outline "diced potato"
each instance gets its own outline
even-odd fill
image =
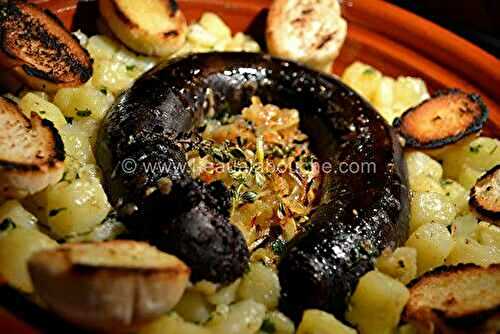
[[[477,229],[477,239],[480,244],[490,246],[500,247],[500,227],[494,225],[486,222],[479,222]]]
[[[478,226],[478,222],[477,218],[473,215],[469,213],[469,214],[462,216],[456,217],[453,222],[451,227],[451,231],[452,237],[456,239],[461,238],[465,238],[469,237],[474,238],[476,230]]]
[[[264,332],[278,334],[291,334],[295,333],[295,327],[293,322],[282,313],[278,311],[272,311],[267,314],[265,318],[264,322],[261,328]],[[264,330],[266,326],[269,327],[267,331]]]
[[[406,243],[406,247],[414,247],[417,251],[417,267],[418,276],[436,267],[443,265],[447,256],[450,254],[454,246],[454,241],[452,238],[450,233],[444,225],[434,223],[430,223],[421,226],[412,234]]]
[[[259,330],[264,320],[266,310],[265,306],[252,300],[245,300],[233,304],[223,312],[216,312],[212,318],[206,325],[213,333],[236,334],[252,334]]]
[[[221,18],[217,15],[211,12],[205,12],[201,17],[199,21],[200,25],[213,35],[219,39],[226,40],[231,38],[231,30]]]
[[[14,200],[10,200],[3,203],[0,207],[0,223],[5,221],[7,219],[11,220],[17,227],[32,229],[36,229],[37,218],[32,214],[26,210],[24,208],[18,201]]]
[[[445,196],[454,204],[457,210],[457,213],[462,213],[468,211],[469,207],[468,200],[469,194],[468,190],[463,187],[462,185],[457,182],[450,179],[446,179],[441,181],[441,185]]]
[[[418,151],[411,151],[404,154],[404,158],[407,165],[409,177],[411,178],[416,177],[422,175],[427,176],[437,181],[440,181],[443,175],[443,169],[441,165],[435,160],[428,155],[422,152]]]
[[[31,280],[28,273],[27,262],[31,255],[38,251],[45,249],[53,248],[58,246],[57,242],[53,240],[41,232],[35,229],[29,229],[18,227],[9,232],[0,239],[0,273],[6,280],[9,284],[25,292],[29,293],[33,292],[33,288]]]
[[[217,36],[213,34],[199,24],[196,23],[189,26],[189,28],[187,36],[187,40],[191,43],[197,46],[207,47],[210,48],[214,46],[217,42]]]
[[[500,140],[492,138],[484,137],[480,137],[470,141],[463,151],[464,156],[466,161],[468,165],[474,169],[481,171],[486,171],[492,168],[500,162]]]
[[[216,293],[218,287],[216,283],[210,282],[206,280],[202,280],[197,282],[191,287],[191,290],[196,291],[206,296],[210,296]]]
[[[195,324],[184,321],[183,319],[174,313],[163,316],[149,324],[140,329],[139,334],[166,334],[173,333],[192,334],[214,334],[207,329]]]
[[[103,118],[106,111],[111,105],[113,101],[113,97],[98,90],[88,84],[83,86],[75,88],[61,88],[56,94],[54,98],[54,102],[61,110],[65,116],[80,119],[90,117],[100,121]]]
[[[238,290],[238,295],[240,299],[252,299],[264,305],[269,309],[277,308],[280,294],[280,285],[278,276],[272,269],[260,263],[251,263],[249,272],[244,275]]]
[[[384,76],[381,81],[375,92],[373,99],[374,104],[377,108],[382,107],[391,108],[394,103],[394,90],[395,80],[390,77]],[[392,123],[392,119],[390,122]]]
[[[379,86],[382,80],[382,75],[379,71],[368,65],[359,62],[355,62],[346,68],[342,76],[342,81],[343,81],[357,92],[368,100],[371,101],[374,97]]]
[[[440,182],[426,175],[417,175],[409,178],[409,182],[410,188],[413,192],[432,192],[440,194],[445,196],[445,191],[441,186]]]
[[[96,35],[89,38],[87,45],[87,49],[94,61],[105,60],[112,60],[114,55],[120,47],[119,43],[106,36],[102,35]]]
[[[476,170],[476,169],[472,167],[467,164],[465,164],[461,166],[463,167],[459,173],[458,177],[458,181],[461,185],[467,189],[470,189],[475,185],[476,181],[485,173],[482,171]]]
[[[401,313],[405,305],[409,298],[409,291],[402,283],[388,276],[376,271],[371,271],[361,277],[351,299],[349,308],[346,314],[346,319],[358,329],[361,334],[376,334],[393,333],[398,325]]]
[[[48,226],[56,238],[63,238],[77,234],[89,232],[102,222],[109,212],[111,208],[101,184],[98,178],[94,177],[83,177],[70,182],[63,181],[51,186],[44,191],[45,203],[45,214]]]
[[[471,263],[485,267],[495,263],[500,263],[500,248],[496,245],[483,245],[471,238],[459,238],[455,243],[453,248],[446,259],[446,264],[451,265],[462,263]]]
[[[429,192],[425,192],[423,193],[414,193],[411,200],[411,206],[410,229],[411,232],[415,231],[416,229],[425,224],[432,223],[437,223],[449,226],[457,214],[457,208],[450,202],[446,196],[437,193]]]
[[[393,107],[396,113],[402,113],[408,109],[418,104],[429,97],[429,94],[426,87],[425,83],[422,79],[410,77],[398,77],[394,86],[394,103]]]
[[[417,253],[414,248],[406,247],[399,247],[394,252],[387,250],[383,252],[376,262],[376,267],[379,271],[400,281],[404,284],[407,284],[416,277],[417,271]]]
[[[398,328],[397,334],[418,334],[417,329],[411,324],[404,324]]]
[[[175,306],[175,310],[182,318],[191,322],[202,323],[206,321],[210,316],[212,309],[211,305],[209,304],[201,293],[191,290],[187,290],[182,297],[178,304]]]
[[[80,168],[86,164],[95,164],[96,161],[93,152],[89,139],[88,133],[71,124],[69,124],[61,130],[60,134],[64,143],[66,156],[65,167],[66,174],[64,178],[66,180],[71,180],[75,178]]]
[[[223,287],[213,294],[207,297],[207,301],[214,305],[223,304],[229,305],[236,300],[238,290],[241,280],[239,279],[232,283],[227,286]]]
[[[29,93],[25,94],[19,101],[19,106],[23,112],[29,118],[32,112],[37,113],[41,118],[50,120],[54,125],[59,130],[63,128],[66,124],[66,120],[64,116],[57,106],[51,103],[45,99],[34,93]]]
[[[310,309],[305,311],[302,319],[297,330],[297,334],[356,334],[356,330],[353,329],[345,325],[335,318],[332,314],[319,310]]]

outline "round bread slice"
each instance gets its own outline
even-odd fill
[[[0,66],[13,71],[22,81],[33,89],[47,91],[54,91],[60,88],[78,86],[89,80],[92,75],[92,61],[88,53],[71,33],[67,31],[59,19],[48,11],[45,11],[33,4],[14,0],[15,1],[0,2]]]
[[[274,0],[269,12],[266,33],[267,47],[272,55],[295,60],[306,64],[320,71],[330,72],[333,62],[339,53],[347,34],[347,22],[342,18],[338,0]]]
[[[146,243],[122,240],[106,242],[81,244],[67,244],[55,249],[38,252],[31,257],[28,263],[29,272],[36,292],[47,305],[61,317],[76,325],[93,330],[109,332],[127,332],[169,311],[180,299],[187,285],[190,273],[190,269],[176,257],[162,252]]]
[[[101,14],[110,30],[125,44],[133,50],[139,53],[148,55],[165,57],[172,54],[176,51],[181,48],[185,41],[187,30],[187,23],[183,14],[178,8],[175,0],[151,0],[147,1],[127,0],[99,0],[99,6]]]
[[[30,120],[24,115],[15,102],[3,97],[0,97],[0,141],[0,197],[9,198],[21,198],[39,191],[59,181],[63,175],[65,154],[62,140],[57,130],[50,121],[40,118],[36,113],[32,113]]]

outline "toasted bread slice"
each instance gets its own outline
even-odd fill
[[[472,208],[485,219],[491,221],[500,226],[500,163],[491,169],[478,180],[473,188],[471,189],[469,203]]]
[[[58,132],[51,122],[40,118],[36,113],[32,113],[31,120],[27,118],[13,101],[0,97],[0,141],[0,197],[9,198],[20,198],[35,193],[60,180],[64,169],[64,145]]]
[[[36,292],[48,306],[60,316],[70,322],[89,329],[108,332],[130,331],[170,310],[180,299],[188,282],[190,270],[182,261],[175,257],[160,251],[146,243],[124,240],[97,243],[79,244],[67,244],[58,248],[37,253],[31,257],[28,263],[29,272]]]
[[[406,320],[414,324],[424,333],[498,333],[499,328],[493,328],[498,319],[500,310],[500,263],[486,268],[471,264],[452,267],[442,267],[417,279],[410,285],[410,298],[403,313]]]
[[[479,95],[475,94],[468,94],[458,89],[448,89],[436,93],[431,98],[424,101],[418,105],[406,111],[400,118],[396,118],[393,123],[394,126],[405,140],[406,146],[423,149],[436,149],[459,141],[470,135],[479,132],[487,120],[489,111]]]
[[[330,72],[333,62],[339,53],[347,34],[347,23],[341,16],[338,0],[275,0],[270,9],[267,24],[266,35],[267,47],[272,55],[291,59],[302,62],[320,71]]]
[[[133,50],[139,53],[148,55],[165,57],[172,54],[182,47],[185,41],[187,30],[187,23],[183,14],[178,8],[175,0],[151,0],[147,1],[127,0],[99,0],[99,6],[101,14],[111,31],[125,44]]]
[[[89,80],[92,75],[92,61],[88,53],[71,33],[66,30],[60,20],[49,12],[41,9],[35,5],[20,1],[10,1],[0,3],[0,66],[11,70],[30,87],[37,90],[54,91],[59,88],[78,86]]]

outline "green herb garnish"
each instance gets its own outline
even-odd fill
[[[243,193],[241,197],[241,200],[247,203],[253,203],[256,201],[257,197],[257,193],[256,193],[252,191],[248,191],[244,193]]]
[[[91,115],[92,114],[91,110],[87,109],[81,110],[75,109],[76,111],[76,115],[80,117],[87,117]]]
[[[273,322],[269,319],[264,319],[264,320],[260,328],[261,331],[267,333],[272,334],[276,332],[276,328]]]
[[[5,218],[0,224],[0,231],[5,231],[11,228],[15,228],[17,226],[11,218]]]
[[[65,116],[65,118],[67,122],[67,123],[72,124],[72,123],[74,119],[75,118],[71,117]]]
[[[469,150],[471,151],[469,152],[475,153],[479,153],[480,149],[482,146],[483,145],[479,144],[475,146],[470,146]]]
[[[271,248],[274,253],[275,254],[279,256],[283,255],[285,251],[285,242],[281,239],[277,239],[271,243]]]
[[[100,89],[100,91],[103,95],[107,95],[107,89],[108,88],[104,87]]]
[[[60,213],[61,212],[65,210],[67,210],[67,208],[58,208],[50,210],[48,214],[50,216],[48,217],[53,217]]]
[[[365,75],[371,75],[375,73],[375,70],[372,68],[368,68],[364,70],[362,74]]]
[[[127,71],[132,71],[137,67],[134,65],[127,65],[126,68]]]

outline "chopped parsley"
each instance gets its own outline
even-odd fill
[[[452,181],[448,179],[444,179],[446,180],[442,180],[441,183],[442,186],[447,186],[453,184],[453,181]]]
[[[276,240],[272,242],[271,247],[272,251],[277,255],[280,256],[284,254],[285,250],[285,242],[281,239],[276,239]]]
[[[71,117],[65,116],[65,118],[67,122],[67,123],[72,124],[72,123],[74,119],[75,118]]]
[[[107,89],[108,88],[104,87],[100,89],[100,91],[103,95],[107,95]]]
[[[362,74],[365,75],[371,75],[375,73],[375,70],[372,68],[368,68],[364,70]]]
[[[76,115],[80,117],[87,117],[91,115],[92,114],[91,110],[87,109],[80,110],[76,109],[75,109],[76,111]]]
[[[44,110],[40,111],[39,110],[39,114],[44,115],[46,114],[46,111],[42,111]]]
[[[269,319],[264,319],[264,320],[260,328],[260,329],[262,332],[272,334],[276,332],[276,328],[273,322]]]
[[[257,197],[257,193],[256,193],[252,191],[248,191],[244,193],[243,193],[241,197],[242,201],[246,202],[247,203],[253,203],[256,201]]]
[[[134,64],[130,65],[127,65],[126,68],[127,71],[133,71],[136,67],[136,65],[132,65]]]
[[[482,146],[483,145],[479,144],[475,146],[470,146],[469,148],[470,152],[475,153],[479,153],[480,150]]]
[[[17,226],[11,218],[6,218],[1,222],[0,223],[0,231],[5,231],[11,228],[15,228]]]
[[[65,210],[67,210],[67,208],[58,208],[50,210],[48,214],[50,216],[48,217],[53,217],[60,213],[61,212]]]

